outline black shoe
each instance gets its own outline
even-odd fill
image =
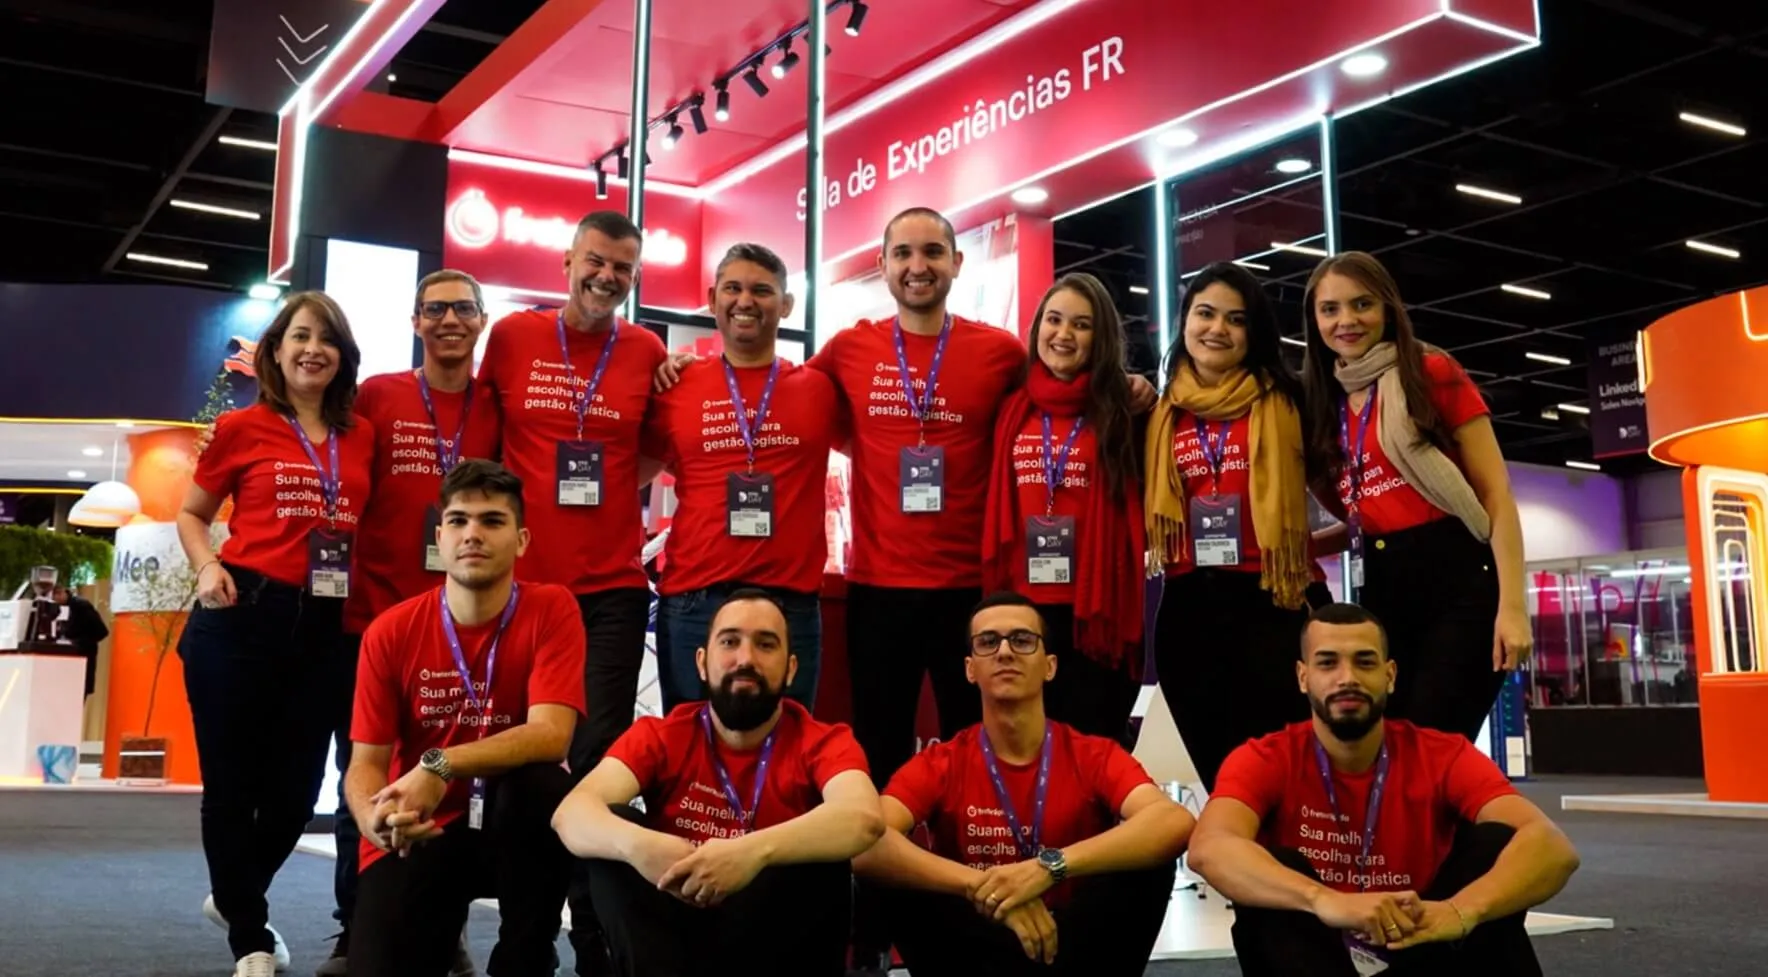
[[[891,957],[889,952],[856,947],[851,954],[852,961],[846,977],[886,977],[891,969]]]
[[[347,960],[349,944],[349,930],[341,930],[333,939],[335,940],[330,956],[315,969],[315,977],[347,977]]]
[[[584,934],[573,933],[572,945],[576,955],[576,977],[614,977],[615,973],[604,936],[599,932]]]

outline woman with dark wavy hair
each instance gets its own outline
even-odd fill
[[[1151,421],[1146,442],[1147,488],[1145,505],[1151,565],[1167,575],[1156,624],[1155,655],[1161,690],[1203,785],[1211,791],[1221,764],[1236,746],[1307,717],[1306,701],[1296,689],[1295,664],[1311,570],[1300,383],[1281,358],[1278,320],[1258,280],[1237,264],[1213,263],[1200,270],[1184,293],[1179,314],[1180,334],[1168,354],[1169,386]]]
[[[1086,733],[1128,743],[1128,723],[1140,685],[1144,580],[1137,425],[1132,410],[1122,322],[1109,293],[1097,277],[1077,272],[1060,278],[1040,300],[1030,332],[1027,381],[1006,399],[997,417],[983,540],[984,584],[990,590],[1012,590],[1032,598],[1044,622],[1045,650],[1056,656],[1058,672],[1046,691],[1049,716]]]
[[[1347,546],[1355,599],[1385,622],[1390,655],[1399,665],[1388,714],[1434,729],[1476,737],[1506,676],[1532,651],[1519,516],[1487,407],[1474,383],[1448,353],[1419,341],[1392,275],[1369,253],[1347,252],[1322,261],[1307,283],[1307,382],[1310,468],[1317,496],[1345,521],[1344,528],[1330,533]]]

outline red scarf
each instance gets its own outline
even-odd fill
[[[1143,661],[1144,567],[1146,541],[1140,489],[1134,485],[1124,485],[1121,496],[1113,499],[1106,486],[1102,466],[1096,464],[1089,479],[1088,500],[1077,521],[1078,537],[1075,573],[1075,648],[1082,653],[1115,669],[1126,663],[1139,680]],[[1088,398],[1090,374],[1085,372],[1068,382],[1057,379],[1040,363],[1032,364],[1025,386],[1009,395],[997,418],[983,538],[983,581],[991,592],[1010,588],[1016,575],[1010,563],[1023,542],[1026,521],[1019,505],[1012,453],[1016,440],[1036,410],[1067,418],[1083,414]]]

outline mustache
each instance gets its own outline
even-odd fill
[[[1336,701],[1349,700],[1370,704],[1374,701],[1368,694],[1358,690],[1342,690],[1328,696],[1326,700],[1329,704]]]

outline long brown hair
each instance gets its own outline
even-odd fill
[[[1344,395],[1333,370],[1338,356],[1326,345],[1316,322],[1315,293],[1320,282],[1327,274],[1338,274],[1360,283],[1383,307],[1384,323],[1383,339],[1395,342],[1398,369],[1410,416],[1422,439],[1444,451],[1452,450],[1452,436],[1430,398],[1432,384],[1424,370],[1424,345],[1418,338],[1394,278],[1376,257],[1365,252],[1349,251],[1327,258],[1316,267],[1305,286],[1304,309],[1306,348],[1303,376],[1307,414],[1307,454],[1310,479],[1318,488],[1329,487],[1323,497],[1335,498],[1345,455],[1340,439],[1339,405]]]
[[[1104,284],[1093,275],[1077,272],[1062,276],[1046,292],[1036,309],[1028,339],[1029,365],[1039,364],[1038,343],[1042,322],[1050,299],[1060,291],[1071,291],[1087,300],[1093,309],[1092,340],[1089,363],[1090,377],[1085,419],[1094,431],[1100,467],[1104,470],[1106,486],[1114,496],[1133,490],[1141,458],[1140,445],[1134,435],[1134,418],[1130,406],[1126,345],[1120,314]]]
[[[357,391],[357,378],[362,356],[345,314],[333,298],[315,289],[290,295],[260,339],[254,355],[254,368],[258,385],[258,402],[288,416],[295,416],[295,409],[287,394],[286,380],[276,359],[276,354],[296,314],[305,308],[318,318],[339,351],[340,366],[324,392],[320,416],[333,430],[348,431],[355,425],[352,410]]]

